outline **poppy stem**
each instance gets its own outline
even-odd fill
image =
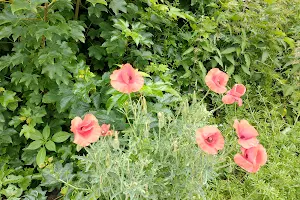
[[[225,105],[226,104],[221,104],[220,106],[215,109],[214,109],[211,111],[209,112],[213,113]]]
[[[211,90],[207,90],[207,92],[206,93],[200,101],[200,103],[206,98],[210,91]]]

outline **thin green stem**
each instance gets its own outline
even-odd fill
[[[207,92],[206,93],[200,101],[200,103],[206,98],[210,91],[211,90],[207,90]]]
[[[215,109],[214,109],[211,111],[209,112],[213,113],[218,110],[226,104],[222,104],[219,106]]]
[[[76,190],[86,191],[90,191],[90,189],[83,188],[79,188],[75,186],[68,183],[61,179],[59,179],[57,180],[72,188]]]

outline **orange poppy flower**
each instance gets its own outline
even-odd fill
[[[259,135],[257,131],[254,127],[249,124],[247,120],[241,120],[240,123],[237,119],[236,121],[235,119],[233,127],[235,128],[238,136],[239,137],[238,142],[243,148],[247,148],[247,149],[258,145],[259,142],[257,138],[255,138]]]
[[[136,92],[140,90],[144,84],[144,80],[141,74],[136,70],[129,64],[128,63],[123,65],[122,65],[121,69],[113,71],[114,72],[110,75],[111,83],[112,87],[121,92],[129,94],[129,93]]]
[[[205,82],[209,89],[217,93],[222,94],[220,93],[224,93],[227,91],[226,86],[229,78],[227,74],[221,71],[217,68],[212,68],[207,74],[205,78]]]
[[[206,126],[202,128],[201,128],[196,131],[196,141],[199,147],[205,152],[209,154],[217,154],[218,152],[218,150],[220,150],[224,148],[224,139],[219,129],[213,126]]]
[[[227,92],[227,93],[222,99],[223,103],[226,104],[233,104],[234,102],[238,102],[238,105],[241,106],[242,106],[242,99],[240,97],[244,95],[246,91],[246,87],[242,84],[235,84],[231,90]]]
[[[257,172],[260,168],[262,166],[267,162],[267,154],[265,149],[260,143],[258,146],[247,149],[243,148],[241,148],[242,154],[236,154],[234,157],[234,159],[235,163],[245,170],[251,173],[253,173]]]
[[[79,117],[75,117],[71,122],[71,130],[74,134],[74,140],[73,142],[83,147],[87,146],[92,143],[97,141],[99,138],[101,134],[101,129],[99,125],[98,126],[98,121],[96,117],[95,116],[91,114],[86,114],[83,120]]]

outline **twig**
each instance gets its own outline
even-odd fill
[[[74,19],[77,20],[78,19],[79,11],[79,7],[81,3],[81,0],[77,0],[76,5]]]

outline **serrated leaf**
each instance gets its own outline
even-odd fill
[[[17,11],[22,10],[30,10],[31,8],[30,3],[26,0],[14,0],[13,2],[12,0],[11,6],[11,10],[13,14]]]
[[[234,47],[230,47],[226,49],[222,51],[221,50],[221,54],[229,54],[236,51],[236,48]]]
[[[42,166],[40,165],[43,164],[45,160],[46,156],[46,151],[45,147],[44,147],[40,149],[36,157],[36,162],[38,166]]]
[[[47,140],[49,138],[50,134],[50,128],[47,124],[44,128],[42,133],[44,140]]]
[[[9,37],[12,33],[12,27],[10,26],[5,26],[1,28],[0,31],[0,40],[4,38],[5,38]]]
[[[100,4],[107,5],[107,2],[104,0],[86,0],[92,4],[93,4],[94,7],[98,2]]]
[[[98,60],[102,60],[101,59],[105,54],[106,56],[106,53],[105,48],[99,45],[94,45],[88,48],[89,54],[90,57],[94,57]]]
[[[60,143],[66,141],[71,135],[70,133],[62,131],[55,133],[52,138],[52,141],[56,143]]]
[[[45,145],[46,148],[50,151],[56,151],[56,146],[54,142],[50,140],[51,141],[47,141]]]
[[[3,93],[2,95],[1,93],[0,100],[0,104],[4,107],[6,108],[7,107],[9,103],[11,103],[15,102],[15,98],[14,98],[16,94],[17,93],[7,90],[6,89]]]
[[[54,103],[59,101],[60,99],[58,94],[56,93],[58,92],[50,91],[44,95],[42,99],[42,102],[45,103],[49,104],[50,103]]]
[[[115,15],[119,14],[119,11],[121,11],[125,13],[127,13],[127,4],[125,0],[112,0],[109,5],[109,8],[111,8],[115,14]]]
[[[42,140],[38,140],[31,142],[27,148],[25,149],[30,150],[34,150],[40,148],[42,146],[43,142]]]

